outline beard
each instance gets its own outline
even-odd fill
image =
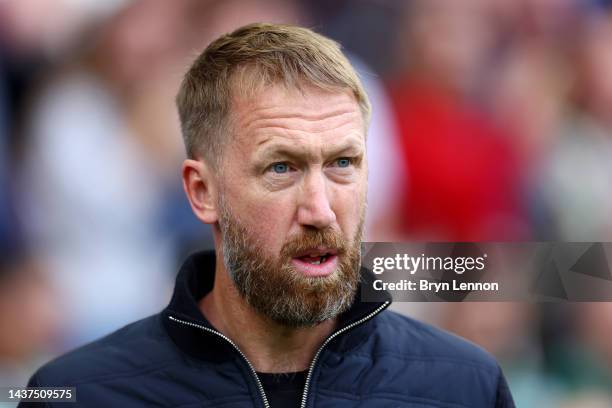
[[[349,308],[353,302],[357,291],[361,258],[360,247],[363,230],[364,211],[362,211],[356,234],[350,242],[345,239],[341,233],[330,228],[321,230],[306,229],[299,235],[285,242],[277,258],[266,255],[265,247],[257,236],[239,222],[221,196],[219,204],[220,212],[220,219],[219,223],[222,237],[224,263],[236,288],[245,301],[259,313],[282,325],[290,327],[304,327],[316,325],[326,320],[334,318]],[[337,262],[336,270],[327,276],[311,277],[300,273],[292,264],[293,257],[318,246],[336,250]]]

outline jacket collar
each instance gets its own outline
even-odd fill
[[[199,309],[198,301],[213,289],[215,269],[215,251],[202,251],[189,256],[179,270],[173,295],[169,304],[162,312],[163,323],[169,335],[181,350],[195,357],[218,361],[227,359],[237,354],[226,340],[207,331],[173,321],[170,317],[190,322],[207,328],[214,329]],[[362,302],[359,295],[363,284],[369,284],[373,281],[374,276],[371,271],[361,267],[361,279],[354,303],[349,310],[339,316],[338,325],[338,330],[364,318],[391,301],[390,293],[385,293],[386,301],[378,302]],[[333,342],[328,347],[340,351],[354,347],[367,337],[367,331],[372,329],[369,322],[350,330],[350,335],[341,336],[340,341]]]

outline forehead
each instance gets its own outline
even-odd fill
[[[279,137],[298,139],[309,139],[332,143],[338,139],[346,138],[357,139],[364,142],[365,128],[360,108],[353,94],[348,90],[329,91],[310,86],[303,86],[299,88],[289,88],[283,85],[273,85],[264,88],[248,96],[235,96],[232,101],[232,126],[235,140],[240,144],[257,145],[270,138]]]

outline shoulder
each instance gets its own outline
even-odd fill
[[[374,317],[358,334],[359,341],[335,353],[330,353],[323,363],[318,388],[320,394],[340,400],[359,398],[370,401],[384,400],[388,403],[395,401],[395,405],[438,406],[463,408],[474,407],[512,406],[512,399],[505,383],[501,369],[493,357],[477,345],[459,337],[427,324],[391,311],[387,310]]]
[[[173,351],[170,341],[165,334],[158,314],[130,324],[98,340],[80,347],[49,362],[40,368],[34,375],[30,381],[30,386],[71,386],[101,381],[112,378],[133,376],[162,367],[174,358]]]
[[[492,374],[499,374],[500,369],[494,357],[479,346],[460,337],[428,324],[400,314],[391,310],[387,310],[380,314],[376,320],[374,330],[380,352],[395,354],[409,360],[427,360],[432,362],[436,361],[450,365],[465,365],[481,370],[488,371]]]

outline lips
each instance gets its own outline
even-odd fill
[[[332,273],[336,269],[337,263],[337,250],[330,248],[321,247],[317,248],[312,248],[301,252],[291,260],[296,269],[300,272],[307,276],[326,276]]]
[[[337,250],[330,248],[321,247],[317,248],[314,248],[303,251],[295,257],[293,257],[300,260],[314,265],[318,265],[323,263],[331,257],[337,255]]]

